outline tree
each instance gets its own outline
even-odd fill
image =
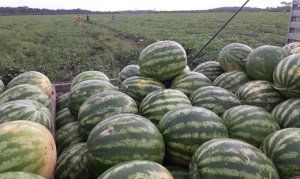
[[[289,2],[283,1],[280,3],[283,8],[287,11],[289,11],[291,7],[292,3],[293,2]]]

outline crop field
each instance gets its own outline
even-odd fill
[[[68,82],[77,74],[83,71],[90,70],[98,70],[104,72],[111,78],[115,78],[120,70],[126,65],[136,63],[140,52],[143,48],[152,43],[159,40],[173,40],[179,42],[186,50],[189,57],[193,54],[209,39],[232,14],[228,11],[223,13],[162,13],[140,14],[116,14],[114,21],[111,14],[91,14],[89,23],[83,22],[81,26],[76,24],[76,15],[51,15],[47,16],[43,15],[11,16],[0,16],[0,76],[5,79],[23,70],[34,70],[42,72],[49,77],[52,82]],[[253,48],[267,44],[281,46],[285,45],[286,36],[289,16],[289,12],[241,12],[209,46],[199,58],[196,62],[191,65],[192,69],[198,62],[210,59],[216,60],[218,56],[219,51],[226,45],[234,42],[243,43]],[[81,17],[85,18],[84,13]]]

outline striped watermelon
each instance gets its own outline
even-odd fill
[[[239,89],[239,87],[252,80],[250,80],[250,79],[245,72],[241,71],[232,71],[224,73],[218,77],[213,81],[213,85],[216,86],[226,89],[234,93]]]
[[[292,55],[280,61],[278,65],[276,67],[273,74],[273,78],[275,87],[281,94],[289,98],[300,98],[300,54],[296,55]]]
[[[56,117],[55,121],[56,125],[56,130],[57,130],[66,124],[74,121],[78,121],[77,120],[72,114],[68,108],[65,108],[56,113]]]
[[[236,106],[229,109],[222,115],[224,121],[230,137],[231,138],[242,140],[254,146],[259,147],[265,137],[274,132],[280,129],[279,125],[275,118],[269,113],[263,109],[259,107],[247,105],[239,105],[241,106]]]
[[[175,89],[180,91],[187,95],[189,97],[192,92],[199,88],[212,85],[212,83],[210,79],[204,75],[200,73],[196,72],[189,71],[186,71],[182,72],[173,79],[171,86],[172,89]]]
[[[266,137],[262,144],[260,148],[274,163],[279,173],[281,178],[291,178],[293,177],[298,178],[296,177],[297,175],[299,179],[300,173],[300,129],[298,128],[286,128],[288,129],[283,129],[275,132]]]
[[[184,70],[187,64],[187,58],[186,53],[184,49],[181,45],[176,42],[172,41],[160,41],[150,45],[143,50],[140,55],[138,59],[139,66],[140,68],[140,72],[143,76],[153,78],[162,81],[166,80],[171,79]]]
[[[71,87],[72,87],[81,82],[89,80],[101,80],[109,82],[109,78],[103,73],[99,71],[85,71],[81,73],[74,77],[72,81],[71,82]]]
[[[59,111],[63,109],[68,107],[69,93],[66,93],[60,96],[56,99],[56,111]]]
[[[238,43],[232,43],[226,46],[220,51],[218,63],[219,61],[221,68],[225,71],[232,71],[236,70],[243,71],[245,70],[245,62],[247,61],[247,57],[250,52],[252,52],[252,48],[246,45]]]
[[[168,160],[174,164],[183,166],[188,167],[190,161],[193,154],[197,149],[200,146],[205,142],[217,138],[224,138],[228,137],[228,133],[226,128],[222,120],[219,116],[207,109],[198,107],[184,107],[179,109],[174,109],[165,114],[160,121],[158,127],[162,134],[164,138],[166,147],[166,156]]]
[[[80,143],[73,145],[62,152],[60,156],[58,157],[55,170],[55,178],[60,179],[87,179],[92,178],[92,177],[86,166],[85,155],[87,151],[87,148],[86,143]]]
[[[68,103],[68,107],[73,115],[77,116],[80,108],[84,101],[90,97],[91,96],[99,92],[101,92],[107,90],[111,91],[112,90],[116,90],[114,86],[108,82],[101,80],[86,80],[88,81],[84,81],[72,87],[70,92],[69,95]]]
[[[200,88],[193,92],[190,97],[190,100],[193,106],[196,106],[205,108],[210,110],[218,115],[222,115],[226,110],[232,107],[240,105],[240,102],[236,95],[229,91],[225,89],[218,87],[211,86],[207,86],[207,87]]]
[[[5,90],[5,86],[1,79],[0,80],[0,94]]]
[[[272,110],[272,114],[274,117],[278,122],[281,128],[292,128],[292,127],[296,128],[300,128],[300,98],[296,98],[298,99],[290,99],[283,102],[279,104]]]
[[[220,62],[212,61],[207,61],[203,63],[200,63],[193,71],[201,73],[208,77],[211,81],[213,81],[224,72],[219,63]]]
[[[98,179],[173,179],[172,175],[171,174],[166,168],[159,164],[155,162],[143,160],[135,160],[133,161],[123,162],[110,168],[98,177]]]
[[[139,73],[139,69],[140,69],[138,65],[129,65],[125,66],[119,73],[118,76],[118,84],[120,84],[126,79],[130,77],[137,76],[141,76],[140,71]]]
[[[163,83],[154,79],[145,77],[136,76],[134,77],[130,77],[123,81],[122,85],[121,83],[120,91],[121,91],[133,98],[136,102],[139,105],[146,96],[150,93],[157,90],[161,89],[165,89],[165,87]]]
[[[24,172],[19,171],[15,171],[13,172],[8,172],[0,173],[0,179],[45,179],[45,178],[39,175],[33,174],[34,173]]]
[[[290,43],[284,46],[283,49],[291,52],[292,50],[297,48],[300,47],[300,42],[292,42],[294,43]]]
[[[142,102],[140,108],[140,114],[150,120],[155,124],[158,124],[164,114],[173,109],[187,106],[191,106],[191,104],[188,98],[185,94],[180,91],[172,89],[165,89],[163,90],[158,90],[151,93],[146,96]]]
[[[31,100],[37,101],[45,106],[50,110],[51,110],[51,100],[41,89],[36,86],[28,84],[23,84],[25,85],[20,85],[12,87],[13,88],[8,89],[1,94],[0,95],[0,104],[2,104],[10,101],[26,99]]]
[[[256,80],[262,80],[273,81],[273,73],[276,66],[283,58],[287,57],[290,53],[282,48],[281,47],[267,45],[263,46],[262,46],[255,49],[249,54],[248,59],[245,65],[245,68],[248,75],[252,78]]]
[[[251,145],[241,141],[232,139],[214,139],[205,143],[200,147],[196,151],[193,156],[189,168],[189,179],[210,178],[229,178],[241,178],[250,179],[254,178],[271,179],[279,179],[278,173],[274,165],[271,160],[266,157],[260,150],[256,148]]]
[[[29,121],[13,121],[0,124],[0,144],[1,148],[0,157],[0,173],[4,172],[13,171],[22,171],[34,173],[42,176],[46,178],[50,178],[54,170],[55,165],[56,161],[56,148],[54,140],[52,134],[43,126],[37,123]]]
[[[250,81],[239,88],[239,89],[236,93],[241,103],[260,107],[268,111],[270,111],[278,104],[283,101],[283,99],[278,91],[275,89],[273,84],[267,81]]]
[[[183,71],[191,71],[190,67],[187,65],[186,66]]]
[[[1,105],[0,106],[0,123],[9,122],[9,121],[24,120],[29,121],[36,122],[46,127],[50,132],[54,132],[54,125],[52,119],[52,115],[48,108],[45,107],[45,106],[38,102],[31,100],[16,100],[14,101],[10,101]]]
[[[77,144],[81,142],[84,142],[84,140],[79,133],[79,123],[76,121],[74,121],[66,124],[57,130],[55,135],[55,139],[57,150],[57,154],[59,155],[67,148],[75,144]]]
[[[165,151],[165,147],[163,138],[156,126],[144,117],[133,114],[119,114],[108,118],[99,123],[91,132],[87,141],[87,152],[88,166],[97,176],[109,168],[122,162],[134,160],[148,160],[160,163],[163,162]]]
[[[138,109],[136,104],[134,100],[130,97],[124,93],[117,91],[105,91],[107,92],[102,92],[94,95],[89,98],[85,101],[81,107],[79,112],[78,119],[80,127],[79,130],[84,139],[87,139],[88,135],[97,124],[107,118],[116,114],[125,113],[138,113]]]
[[[189,173],[188,169],[182,167],[174,166],[166,166],[166,169],[170,172],[174,179],[189,179]]]
[[[52,93],[52,86],[51,82],[48,78],[48,77],[41,73],[36,71],[28,71],[23,73],[22,73],[17,76],[10,81],[7,85],[6,88],[9,89],[15,86],[25,84],[29,84],[34,85],[40,88],[44,93],[50,97]]]

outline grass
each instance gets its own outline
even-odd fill
[[[166,13],[144,14],[116,14],[116,20],[112,21],[111,14],[90,15],[91,22],[89,24],[85,23],[81,26],[76,25],[76,15],[22,16],[0,16],[0,76],[5,77],[17,73],[21,70],[34,70],[39,71],[47,75],[52,82],[67,82],[80,72],[88,70],[98,70],[104,72],[111,78],[115,78],[120,70],[126,65],[136,63],[139,54],[143,48],[152,43],[159,40],[174,40],[182,44],[189,56],[195,53],[225,21],[233,14],[227,12],[223,13]],[[226,45],[234,42],[243,43],[255,48],[265,44],[281,46],[285,45],[289,14],[285,12],[243,12],[231,23],[224,30],[209,46],[199,58],[192,66],[196,65],[201,61],[208,59],[216,59],[220,50]]]

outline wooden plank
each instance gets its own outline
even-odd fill
[[[292,16],[295,17],[300,17],[300,10],[292,10]]]
[[[300,0],[293,0],[293,5],[300,5]]]
[[[300,29],[300,22],[291,22],[290,24],[290,28],[296,29]]]
[[[300,34],[290,33],[289,32],[288,39],[291,40],[300,41]]]

